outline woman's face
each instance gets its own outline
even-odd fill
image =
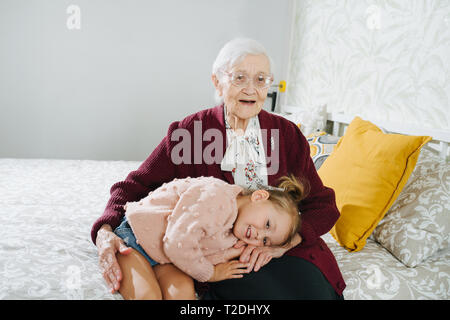
[[[238,239],[242,240],[248,244],[256,246],[277,246],[283,244],[287,238],[291,229],[292,219],[288,214],[277,209],[268,198],[267,192],[263,190],[256,190],[252,195],[249,201],[243,204],[239,209],[237,218],[233,226],[233,233]]]
[[[228,75],[222,75],[220,82],[216,75],[212,76],[213,83],[220,96],[223,97],[228,113],[240,119],[248,119],[258,114],[262,108],[268,92],[268,88],[262,89],[257,88],[252,81],[256,75],[263,73],[263,74],[270,75],[270,64],[268,58],[264,55],[247,55],[241,62],[235,65],[226,72],[231,73],[240,71],[246,73],[251,79],[245,87],[238,87],[232,84]]]

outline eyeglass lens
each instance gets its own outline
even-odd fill
[[[260,74],[256,74],[253,78],[253,82],[256,87],[261,88],[266,88],[270,86],[272,82],[272,77],[267,75],[263,73],[258,73]],[[250,78],[246,73],[242,72],[235,72],[231,73],[231,82],[236,86],[245,86],[249,83],[250,79]]]

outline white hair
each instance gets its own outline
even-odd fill
[[[269,69],[272,74],[273,67],[273,61],[262,44],[255,40],[248,38],[235,38],[224,45],[217,56],[212,68],[212,74],[216,76],[221,82],[221,77],[219,76],[220,70],[226,70],[232,67],[244,59],[248,54],[255,55],[264,55],[268,58],[269,62]],[[216,89],[215,96],[215,101],[219,104],[223,102],[223,97],[219,96]]]

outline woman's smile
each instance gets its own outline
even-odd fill
[[[254,106],[256,102],[256,100],[250,100],[244,99],[240,99],[239,102],[244,105],[247,106]]]

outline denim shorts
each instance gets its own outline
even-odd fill
[[[149,257],[142,247],[136,242],[136,238],[129,224],[126,219],[126,217],[124,217],[121,223],[114,231],[115,234],[124,240],[125,245],[132,248],[136,250],[144,256],[152,266],[158,265],[159,263]]]

